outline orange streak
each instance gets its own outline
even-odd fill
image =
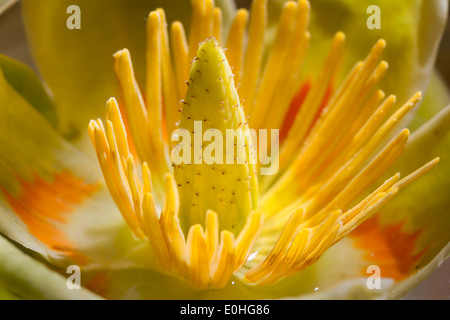
[[[29,182],[19,179],[22,189],[20,196],[11,195],[5,188],[1,188],[9,204],[27,226],[31,234],[44,243],[51,249],[55,251],[61,252],[81,262],[85,260],[79,252],[77,252],[65,237],[60,227],[63,224],[67,223],[67,215],[73,211],[75,205],[81,204],[84,199],[90,197],[98,188],[98,184],[87,184],[69,172],[65,171],[54,175],[52,181],[47,181],[35,174],[34,181]]]
[[[295,118],[301,107],[311,87],[311,81],[305,81],[300,87],[296,94],[293,98],[290,104],[289,109],[285,116],[283,123],[280,130],[280,144],[286,138],[288,133],[294,122]]]
[[[100,271],[93,274],[93,276],[84,283],[84,287],[99,295],[100,296],[104,297],[108,297],[109,289],[109,288],[111,281],[109,277],[106,273]]]
[[[389,277],[395,280],[401,280],[407,277],[413,270],[416,263],[426,250],[425,249],[418,253],[414,253],[416,242],[422,230],[410,233],[401,230],[405,221],[389,225],[380,225],[378,216],[369,219],[353,231],[350,235],[355,241],[355,246],[366,251],[365,258],[368,261],[379,266],[383,277]],[[362,273],[367,276],[365,268]]]
[[[301,108],[311,88],[311,82],[307,79],[300,87],[296,95],[292,99],[289,109],[285,116],[282,126],[280,130],[280,143],[282,143],[287,136],[289,131],[294,123],[296,115],[297,115]],[[309,129],[309,131],[313,128],[320,116],[323,110],[327,105],[332,96],[333,92],[333,82],[332,80],[328,86],[320,105],[314,118]]]

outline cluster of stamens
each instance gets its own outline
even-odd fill
[[[135,79],[129,51],[125,49],[114,55],[115,67],[122,93],[120,106],[114,98],[108,100],[105,124],[102,120],[91,121],[89,131],[110,193],[134,235],[149,242],[162,271],[180,277],[196,288],[223,288],[234,274],[248,283],[268,284],[299,271],[315,262],[325,251],[376,212],[401,189],[434,166],[439,160],[434,160],[401,180],[397,172],[374,191],[359,199],[372,185],[378,181],[404,150],[409,134],[407,128],[396,133],[396,126],[422,98],[418,92],[398,110],[394,110],[395,96],[384,97],[384,92],[375,89],[388,67],[385,61],[379,61],[385,45],[383,39],[377,42],[365,60],[356,64],[340,87],[327,99],[327,92],[336,76],[342,55],[345,37],[340,31],[334,37],[329,54],[281,143],[280,161],[281,173],[257,179],[256,170],[247,163],[222,171],[211,165],[172,165],[170,158],[170,135],[176,128],[185,128],[194,135],[192,124],[195,119],[223,130],[241,128],[280,128],[286,123],[291,103],[302,84],[301,67],[306,55],[310,36],[308,32],[309,2],[304,0],[284,4],[275,40],[263,65],[264,39],[267,13],[266,0],[254,0],[246,37],[248,13],[244,8],[237,12],[230,29],[225,54],[217,43],[222,41],[222,13],[211,0],[193,0],[193,13],[188,41],[181,23],[173,22],[169,39],[164,11],[160,9],[150,13],[147,25],[147,80],[143,96]],[[233,197],[226,208],[219,203],[220,192],[227,192]],[[236,231],[231,229],[228,219],[235,219],[240,226]],[[248,154],[252,146],[249,142],[243,152]],[[237,182],[249,181],[244,189]],[[395,137],[386,144],[385,140],[391,135]]]

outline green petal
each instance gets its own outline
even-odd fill
[[[86,157],[79,152],[63,139],[59,135],[43,117],[32,107],[28,101],[11,86],[0,68],[0,94],[2,98],[0,102],[0,143],[2,147],[0,153],[0,169],[2,173],[0,177],[0,184],[12,193],[17,194],[19,190],[17,175],[28,181],[32,180],[35,172],[47,177],[53,169],[62,170],[61,163],[65,158],[66,166],[76,166],[77,161],[88,161]],[[84,177],[89,177],[89,170],[88,166]]]
[[[112,96],[116,96],[119,91],[114,73],[112,54],[126,47],[132,52],[138,82],[143,84],[145,71],[146,20],[150,11],[160,7],[164,7],[169,22],[179,20],[186,24],[191,16],[190,0],[177,1],[147,0],[128,1],[124,0],[102,1],[79,0],[75,1],[64,0],[60,1],[32,0],[23,0],[22,5],[25,25],[31,49],[40,71],[53,93],[59,114],[59,129],[65,136],[74,137],[85,132],[90,119],[96,118],[103,114],[105,102]],[[71,4],[79,6],[81,13],[81,29],[70,30],[65,26],[71,14],[66,11]],[[228,3],[228,11],[233,10]]]
[[[0,54],[0,68],[2,69],[4,76],[10,85],[40,113],[49,121],[52,126],[56,127],[57,119],[56,110],[52,100],[50,99],[40,80],[32,70],[27,66],[4,55]]]
[[[416,274],[401,282],[394,285],[391,289],[387,296],[388,299],[396,299],[401,298],[408,294],[411,289],[417,286],[423,282],[428,277],[450,256],[450,244],[447,244],[426,266],[419,270]]]
[[[0,232],[17,242],[21,243],[25,247],[46,255],[46,247],[29,233],[24,223],[6,203],[5,192],[11,195],[18,196],[22,190],[18,177],[25,181],[32,181],[34,174],[49,175],[49,167],[55,158],[55,150],[68,148],[68,144],[59,139],[48,122],[34,109],[30,105],[28,101],[24,98],[8,83],[0,69],[0,94],[2,98],[0,102],[0,143],[2,147],[0,153],[0,184],[2,192],[0,192]]]
[[[0,287],[0,299],[1,301],[6,300],[20,300],[20,298],[15,295],[8,290]]]
[[[450,90],[441,75],[435,70],[431,76],[430,83],[426,95],[410,124],[409,122],[408,128],[412,131],[416,130],[441,111],[446,105],[450,104]]]
[[[448,106],[414,132],[411,137],[404,153],[397,161],[386,176],[399,172],[404,175],[415,170],[435,157],[440,156],[440,162],[431,170],[412,184],[408,186],[382,208],[378,214],[380,231],[387,232],[386,242],[396,260],[395,262],[406,279],[395,283],[388,293],[388,298],[398,298],[403,296],[427,277],[446,259],[450,256],[449,241],[450,218],[449,213],[450,200],[448,196],[450,169],[450,106]],[[375,248],[367,247],[365,252],[370,253]],[[425,110],[421,113],[425,115],[430,111]],[[377,263],[375,258],[372,263]],[[392,229],[394,233],[389,235]],[[400,244],[398,239],[402,239]]]
[[[4,293],[10,293],[4,298],[10,298],[17,296],[27,299],[57,299],[61,300],[68,299],[100,299],[97,295],[83,288],[71,290],[67,287],[67,278],[49,269],[44,265],[24,253],[4,238],[0,236],[0,282],[5,289]],[[0,288],[0,297],[4,296],[3,295]]]
[[[102,187],[99,191],[86,201],[75,208],[68,217],[66,225],[61,228],[69,243],[73,244],[75,250],[81,255],[81,259],[74,260],[82,265],[83,270],[111,269],[124,268],[140,268],[149,269],[156,268],[157,261],[154,257],[149,243],[136,239],[128,226],[123,219],[111,197],[106,187]],[[51,261],[60,265],[64,265],[72,261],[67,258],[63,261],[57,261],[53,258]]]
[[[450,169],[450,105],[412,134],[404,154],[395,164],[391,171],[394,172],[399,171],[403,173],[411,172],[435,157],[440,157],[440,161],[435,168],[410,185],[383,208],[381,217],[384,224],[391,224],[405,221],[402,229],[408,233],[420,232],[414,248],[414,253],[422,252],[419,260],[414,264],[414,269],[420,269],[431,261],[450,241],[450,235],[448,231],[450,227],[450,217],[449,213],[450,201],[448,196]]]
[[[0,143],[1,147],[0,152],[0,232],[28,249],[35,251],[53,261],[67,258],[61,252],[44,241],[34,233],[30,233],[30,224],[26,224],[22,218],[38,215],[37,221],[43,219],[54,227],[52,231],[59,233],[80,253],[87,256],[90,263],[107,257],[124,256],[129,253],[126,244],[134,244],[130,239],[132,234],[122,231],[125,224],[104,185],[101,173],[96,162],[90,159],[61,137],[50,125],[6,80],[0,68]],[[57,174],[66,174],[75,178],[58,185],[61,189],[66,188],[65,196],[57,189],[36,187],[37,180],[45,181],[51,186]],[[92,187],[91,191],[77,198],[75,187],[79,188],[87,185]],[[37,208],[46,208],[46,210],[37,209],[32,200],[42,201]],[[24,185],[32,188],[33,192],[26,192]],[[56,213],[64,222],[54,219]],[[110,251],[103,249],[108,246]],[[70,182],[76,181],[76,185]]]

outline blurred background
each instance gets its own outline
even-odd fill
[[[30,66],[37,72],[36,68],[27,45],[24,28],[23,29],[19,2],[10,7],[7,11],[0,15],[0,53],[4,54],[22,62]],[[427,279],[406,296],[405,299],[417,299],[450,300],[450,259],[448,259]],[[436,63],[436,68],[445,80],[450,91],[450,23],[448,23],[444,33]],[[250,7],[251,0],[236,0],[237,7]]]

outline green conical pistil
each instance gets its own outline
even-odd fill
[[[185,233],[191,225],[199,223],[205,225],[205,216],[208,208],[218,213],[220,230],[231,230],[236,236],[242,228],[250,211],[257,206],[258,191],[254,165],[248,160],[251,141],[245,115],[235,86],[232,72],[224,53],[215,39],[209,39],[200,45],[197,56],[194,60],[189,79],[187,82],[188,88],[185,100],[181,102],[182,107],[179,128],[171,140],[179,140],[179,144],[172,150],[172,160],[175,154],[184,160],[174,161],[174,171],[180,197],[180,219]]]

